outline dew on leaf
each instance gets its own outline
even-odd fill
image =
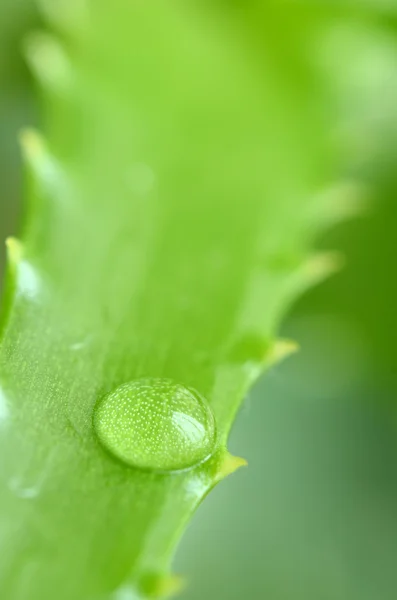
[[[33,499],[37,497],[40,493],[41,485],[34,486],[30,487],[24,487],[23,483],[16,477],[13,477],[9,482],[9,489],[18,497],[24,499]]]
[[[134,467],[162,472],[183,470],[194,466],[206,460],[213,452],[216,434],[214,417],[207,401],[196,391],[169,379],[145,378],[123,384],[99,400],[94,411],[94,426],[98,439],[109,452],[123,462]]]

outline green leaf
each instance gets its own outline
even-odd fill
[[[215,484],[245,462],[228,454],[226,446],[230,427],[247,390],[265,369],[295,346],[276,337],[281,318],[295,297],[336,267],[334,256],[310,254],[314,238],[324,223],[324,214],[318,215],[318,193],[336,171],[325,141],[329,130],[320,107],[321,85],[303,42],[316,27],[316,16],[274,4],[240,14],[236,8],[201,2],[143,2],[95,0],[86,9],[77,1],[58,4],[55,14],[50,2],[44,2],[63,34],[35,33],[26,42],[26,54],[42,86],[46,140],[31,130],[22,134],[30,206],[21,239],[8,241],[9,271],[0,355],[2,492],[0,597],[10,600],[106,600],[122,600],[171,594],[180,585],[168,572],[175,546],[194,510]],[[166,378],[195,391],[206,400],[215,419],[217,435],[211,458],[179,473],[129,467],[103,448],[93,428],[93,411],[99,400],[122,385],[146,378]],[[328,205],[329,222],[335,220]]]

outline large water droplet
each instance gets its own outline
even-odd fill
[[[194,390],[168,379],[147,378],[135,380],[122,385],[101,399],[96,406],[94,414],[94,426],[98,437],[107,450],[124,462],[137,468],[160,471],[176,471],[186,469],[205,461],[213,452],[216,434],[214,417],[206,400]]]

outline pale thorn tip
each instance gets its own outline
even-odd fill
[[[270,365],[275,364],[294,354],[300,350],[300,346],[296,341],[288,339],[279,338],[275,341],[270,350],[266,362]]]
[[[156,583],[152,593],[152,597],[157,598],[169,597],[174,596],[178,594],[186,587],[186,583],[185,579],[180,576],[171,574],[160,577]]]
[[[237,471],[239,468],[243,467],[248,466],[247,460],[241,457],[235,456],[227,451],[224,456],[215,474],[215,482],[218,482]]]
[[[345,264],[345,259],[343,254],[339,252],[319,252],[309,257],[304,266],[304,271],[309,281],[319,281],[334,273],[339,272]]]
[[[340,188],[340,195],[336,204],[336,211],[340,214],[342,218],[346,218],[358,216],[369,212],[372,205],[369,189],[363,184],[359,182],[347,181]]]
[[[17,238],[13,237],[8,237],[5,241],[7,252],[7,254],[10,264],[15,265],[19,264],[21,262],[23,255],[23,245]]]
[[[40,187],[40,193],[53,199],[62,200],[68,185],[68,181],[61,166],[49,150],[46,140],[39,132],[31,128],[21,130],[19,134],[19,139],[24,159],[31,169],[34,175],[34,180]]]
[[[329,224],[365,214],[369,211],[372,204],[367,186],[362,182],[353,180],[342,180],[332,185],[316,196],[316,210],[313,216],[318,220],[324,220],[326,225]]]
[[[43,138],[38,131],[32,128],[27,128],[20,131],[19,136],[19,141],[23,152],[27,160],[32,161],[37,159],[42,156],[45,152],[45,143]]]
[[[34,32],[29,35],[25,41],[25,55],[31,67],[43,85],[59,92],[65,93],[69,88],[72,78],[72,71],[69,59],[60,42],[53,36],[44,32]]]

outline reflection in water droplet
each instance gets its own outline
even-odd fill
[[[94,425],[97,436],[108,451],[129,465],[143,469],[161,471],[178,471],[194,466],[209,458],[214,448],[215,440],[215,424],[213,415],[207,402],[195,390],[188,388],[169,379],[161,379],[148,378],[133,381],[122,385],[99,401],[94,412]]]

